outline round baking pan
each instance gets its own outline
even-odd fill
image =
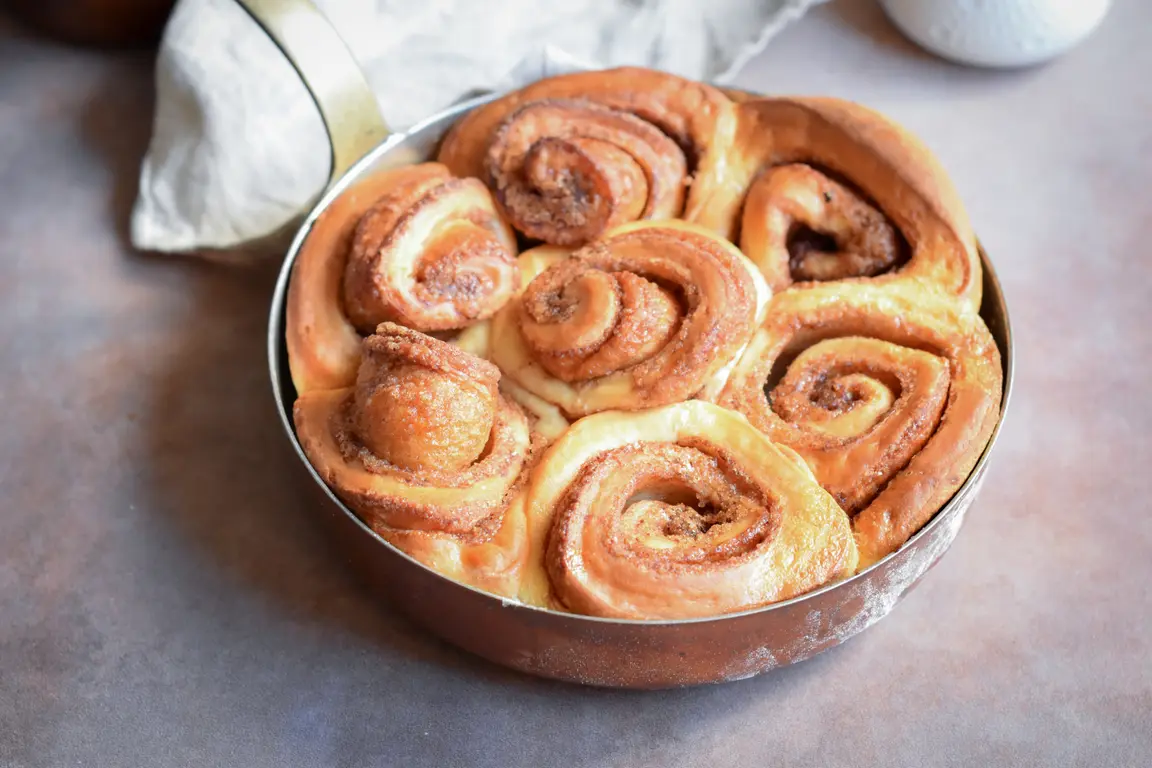
[[[292,406],[296,396],[289,373],[285,340],[285,299],[294,261],[315,220],[346,188],[375,171],[431,159],[445,131],[467,112],[492,97],[483,97],[456,105],[401,134],[388,135],[368,86],[347,50],[317,10],[307,0],[240,0],[293,62],[317,102],[333,143],[332,182],[297,231],[283,264],[272,301],[268,333],[268,352],[273,395],[284,430],[315,490],[316,512],[344,557],[380,595],[435,634],[490,661],[536,675],[599,686],[657,688],[742,679],[806,659],[852,637],[885,616],[951,546],[981,486],[1012,393],[1013,349],[1007,307],[994,268],[982,249],[983,300],[980,312],[998,345],[1004,370],[1004,385],[999,422],[972,473],[948,503],[901,548],[855,576],[784,602],[753,610],[702,619],[666,621],[611,620],[546,610],[492,595],[448,579],[396,549],[365,525],[322,481],[305,457],[292,423]]]

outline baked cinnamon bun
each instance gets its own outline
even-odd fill
[[[982,282],[977,247],[964,209],[946,174],[926,146],[886,118],[851,102],[828,98],[749,99],[737,106],[738,126],[712,197],[686,218],[727,234],[760,269],[774,291],[799,283],[842,281],[881,283],[912,281],[950,294],[974,309],[979,307]]]
[[[773,442],[792,448],[806,460],[820,482],[852,518],[863,568],[895,550],[933,516],[967,478],[987,443],[999,416],[1002,376],[998,347],[980,318],[961,306],[915,288],[856,284],[823,286],[781,293],[771,301],[766,318],[735,367],[717,403],[742,413]]]
[[[700,400],[634,413],[602,413],[579,420],[548,451],[535,470],[527,504],[534,559],[526,572],[521,596],[524,601],[597,616],[634,619],[673,619],[715,615],[753,608],[799,595],[853,573],[858,556],[847,518],[795,453],[769,442],[738,415]]]
[[[296,430],[307,457],[322,479],[378,534],[402,550],[453,579],[511,597],[518,593],[520,573],[527,555],[524,512],[520,496],[531,451],[530,424],[521,409],[499,392],[499,370],[492,364],[433,337],[387,322],[362,342],[363,355],[354,387],[304,392],[293,407]]]
[[[570,255],[554,247],[524,253],[521,268],[533,277],[522,294],[492,320],[491,358],[517,385],[575,417],[609,409],[632,410],[676,402],[720,388],[727,370],[746,344],[770,294],[760,275],[730,243],[704,230],[679,222],[625,224]]]
[[[603,71],[569,74],[543,80],[473,110],[454,127],[444,141],[437,158],[455,174],[485,179],[511,224],[529,238],[563,246],[581,246],[624,222],[689,216],[713,194],[714,171],[735,128],[733,103],[716,88],[661,72],[627,67]]]
[[[394,322],[425,332],[461,330],[491,316],[517,291],[516,239],[495,208],[488,190],[478,180],[454,178],[442,164],[428,163],[375,173],[347,191],[318,217],[297,258],[289,291],[287,313],[287,343],[293,380],[298,392],[348,386],[355,379],[361,342],[380,322]]]

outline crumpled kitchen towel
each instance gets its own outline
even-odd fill
[[[235,250],[255,252],[272,247],[317,197],[327,180],[329,148],[321,119],[298,76],[274,44],[234,0],[179,0],[166,28],[157,63],[157,97],[152,140],[142,166],[138,196],[132,216],[131,237],[136,248],[171,252]],[[643,65],[695,78],[723,82],[766,45],[771,36],[818,0],[566,0],[316,0],[362,67],[392,129],[401,130],[473,91],[510,88],[559,72],[600,66]]]

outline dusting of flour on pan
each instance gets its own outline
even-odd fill
[[[871,626],[890,612],[904,594],[938,560],[954,541],[964,521],[969,504],[963,504],[950,519],[943,521],[923,548],[913,556],[898,562],[888,569],[881,579],[875,581],[861,580],[856,590],[863,602],[863,608],[835,628],[834,637],[836,643],[842,642]]]
[[[963,524],[968,509],[983,482],[982,477],[959,502],[957,512],[934,529],[920,549],[901,557],[871,578],[863,578],[851,584],[838,588],[838,605],[823,611],[811,609],[805,619],[803,629],[796,638],[783,644],[771,643],[751,649],[744,657],[736,659],[724,669],[724,679],[731,681],[749,678],[776,668],[807,659],[826,649],[846,641],[874,624],[889,613],[904,595],[944,553],[951,546]]]
[[[768,646],[752,649],[743,659],[738,659],[724,672],[724,680],[729,682],[746,679],[771,670],[781,666],[777,659],[776,653]]]

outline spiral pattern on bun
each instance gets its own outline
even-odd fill
[[[700,400],[631,414],[599,414],[580,420],[549,450],[536,470],[528,501],[530,534],[542,561],[530,564],[523,588],[524,599],[590,615],[636,619],[675,619],[731,613],[787,599],[853,573],[858,556],[847,518],[795,454],[772,444],[736,414]]]
[[[733,102],[716,88],[664,73],[629,67],[593,72],[573,73],[543,80],[474,109],[454,126],[442,144],[438,159],[457,175],[481,178],[492,188],[513,226],[530,238],[557,245],[579,247],[624,222],[689,216],[716,192],[723,161],[722,148],[730,141],[736,126]]]
[[[294,410],[296,429],[307,457],[327,484],[380,535],[407,553],[460,580],[502,594],[515,595],[526,552],[522,503],[518,499],[530,453],[530,429],[522,410],[498,392],[499,370],[492,364],[424,334],[386,322],[363,342],[364,355],[354,387],[305,393],[298,398]]]
[[[800,291],[788,291],[773,298],[765,320],[739,361],[717,402],[742,413],[774,442],[790,447],[806,460],[820,482],[852,518],[864,566],[893,551],[924,525],[964,482],[985,447],[998,417],[1002,379],[998,348],[980,318],[948,301],[927,301],[921,293],[865,285],[827,286]]]
[[[676,402],[720,387],[727,368],[745,347],[769,294],[759,274],[731,244],[703,230],[678,222],[624,225],[567,257],[555,248],[524,255],[525,276],[535,275],[519,299],[509,304],[492,322],[492,359],[517,384],[574,417],[609,409],[631,410]]]
[[[297,391],[349,386],[356,375],[361,339],[382,322],[395,322],[425,332],[465,329],[491,316],[513,296],[519,285],[515,236],[500,216],[487,189],[476,179],[453,178],[443,165],[428,163],[380,172],[350,189],[318,218],[298,256],[289,293],[287,334],[290,364]]]
[[[979,308],[982,284],[978,250],[964,209],[944,170],[921,142],[888,119],[859,105],[832,98],[749,99],[736,106],[738,126],[715,194],[686,218],[728,235],[760,269],[774,290],[815,282],[841,281],[889,284],[909,281],[948,294],[974,309]]]

